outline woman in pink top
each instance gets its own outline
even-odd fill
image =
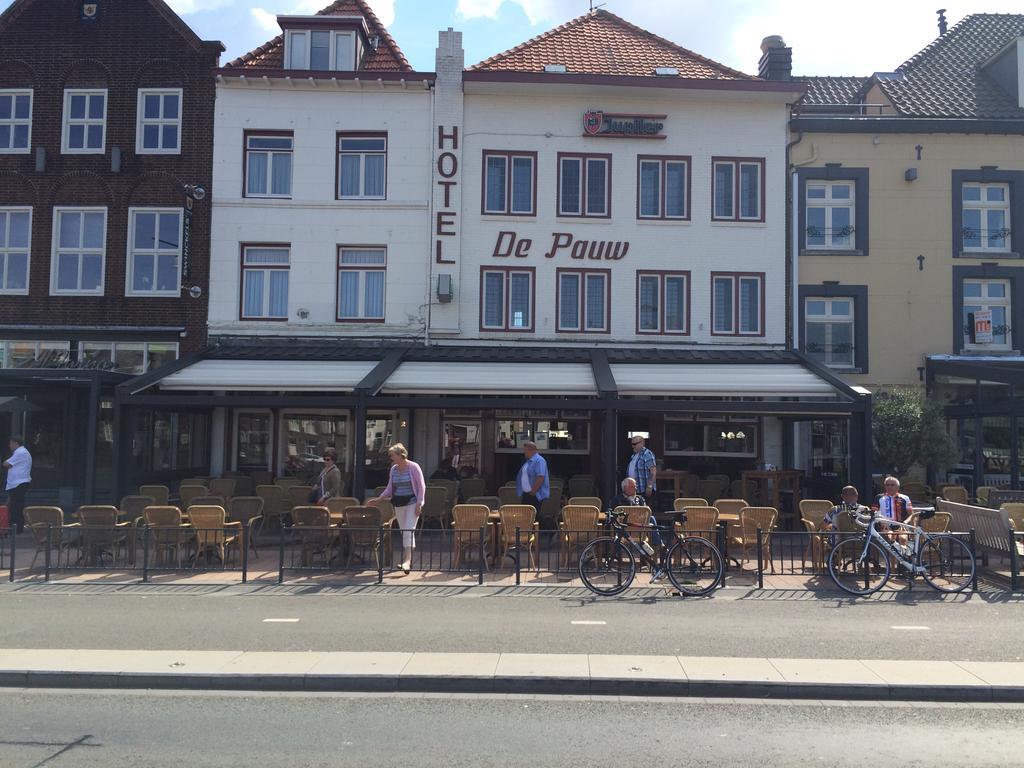
[[[406,575],[410,572],[412,555],[415,544],[414,532],[417,520],[422,511],[425,495],[425,483],[422,471],[419,465],[409,460],[407,450],[403,444],[397,442],[387,450],[392,466],[389,475],[389,482],[380,496],[367,500],[367,504],[383,499],[391,499],[403,537],[403,557],[401,567]]]

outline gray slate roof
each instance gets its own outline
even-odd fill
[[[901,116],[923,118],[1024,119],[1024,111],[1018,105],[1016,95],[1011,95],[992,78],[985,66],[1019,36],[1024,36],[1024,14],[970,14],[895,70],[903,77],[878,79],[878,84]],[[842,103],[854,103],[859,100],[861,90],[876,82],[873,78],[841,77],[794,77],[809,84],[809,91],[805,103],[809,106]]]

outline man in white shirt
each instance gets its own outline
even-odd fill
[[[8,506],[10,525],[16,528],[17,533],[22,533],[24,526],[23,512],[25,504],[25,496],[31,481],[32,456],[24,446],[22,438],[18,437],[11,437],[9,443],[11,456],[2,464],[7,471],[6,489],[8,496]]]

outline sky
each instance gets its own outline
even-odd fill
[[[698,53],[745,72],[756,74],[760,41],[767,35],[780,34],[793,49],[795,75],[870,75],[873,71],[891,71],[938,36],[935,10],[944,5],[950,26],[972,12],[1023,13],[1023,0],[860,0],[851,3],[832,0],[594,0],[594,4]],[[433,71],[437,31],[450,26],[462,31],[467,66],[500,52],[588,11],[590,0],[368,0],[416,70]],[[166,0],[205,39],[220,39],[228,49],[221,62],[226,62],[258,46],[280,33],[275,15],[315,13],[331,0]],[[0,9],[5,9],[13,0],[0,0]]]

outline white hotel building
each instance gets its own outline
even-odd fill
[[[789,349],[792,272],[787,239],[787,123],[802,86],[736,72],[599,10],[466,69],[459,32],[441,32],[435,73],[413,72],[388,34],[361,0],[341,0],[314,17],[279,17],[283,35],[219,71],[216,119],[209,350],[135,382],[121,406],[192,403],[213,410],[212,471],[310,472],[323,449],[336,448],[356,496],[382,482],[388,444],[401,438],[426,470],[482,472],[495,487],[515,476],[524,439],[535,439],[555,475],[594,474],[606,495],[626,468],[629,434],[642,433],[665,467],[698,476],[739,473],[766,464],[805,471],[807,484],[865,477],[871,399]],[[768,75],[789,50],[768,48],[761,69]]]

